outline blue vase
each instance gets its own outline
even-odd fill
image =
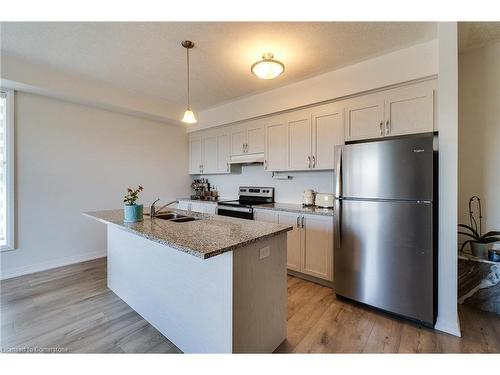
[[[124,222],[129,223],[138,222],[143,221],[143,205],[141,204],[135,204],[133,205],[125,205],[124,208]]]

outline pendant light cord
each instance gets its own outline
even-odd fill
[[[189,52],[189,48],[186,48],[187,52],[187,93],[188,109],[191,110],[190,103],[190,61]]]

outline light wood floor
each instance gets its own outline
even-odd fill
[[[163,336],[106,287],[106,259],[96,260],[20,277],[1,282],[1,348],[3,352],[22,351],[105,353],[109,352],[144,353],[176,353],[180,350]],[[281,353],[296,352],[355,353],[490,352],[500,352],[500,316],[461,306],[459,310],[463,337],[458,338],[422,327],[375,311],[336,299],[331,289],[297,278],[288,276],[288,338],[276,351]]]

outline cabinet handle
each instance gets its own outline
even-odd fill
[[[390,131],[390,123],[388,119],[386,122],[385,130],[385,134],[388,135],[389,135]]]
[[[299,228],[299,222],[300,216],[297,216],[296,221],[296,227]]]
[[[379,127],[380,129],[380,134],[382,137],[384,133],[383,132],[383,121],[380,121]]]
[[[312,168],[315,168],[316,166],[316,161],[315,156],[312,156]]]
[[[308,161],[308,168],[311,168],[311,157],[309,156],[307,157]]]
[[[199,172],[202,173],[202,166],[200,163],[199,168]]]
[[[267,160],[264,160],[264,167],[267,171],[268,165],[268,164]]]
[[[304,216],[301,216],[301,228],[304,228]]]
[[[245,152],[248,153],[248,145],[249,144],[245,143]]]

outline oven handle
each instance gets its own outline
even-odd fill
[[[252,213],[253,211],[253,209],[252,208],[244,207],[235,207],[219,205],[217,208],[217,211],[221,210],[224,211],[232,211],[248,213]]]

